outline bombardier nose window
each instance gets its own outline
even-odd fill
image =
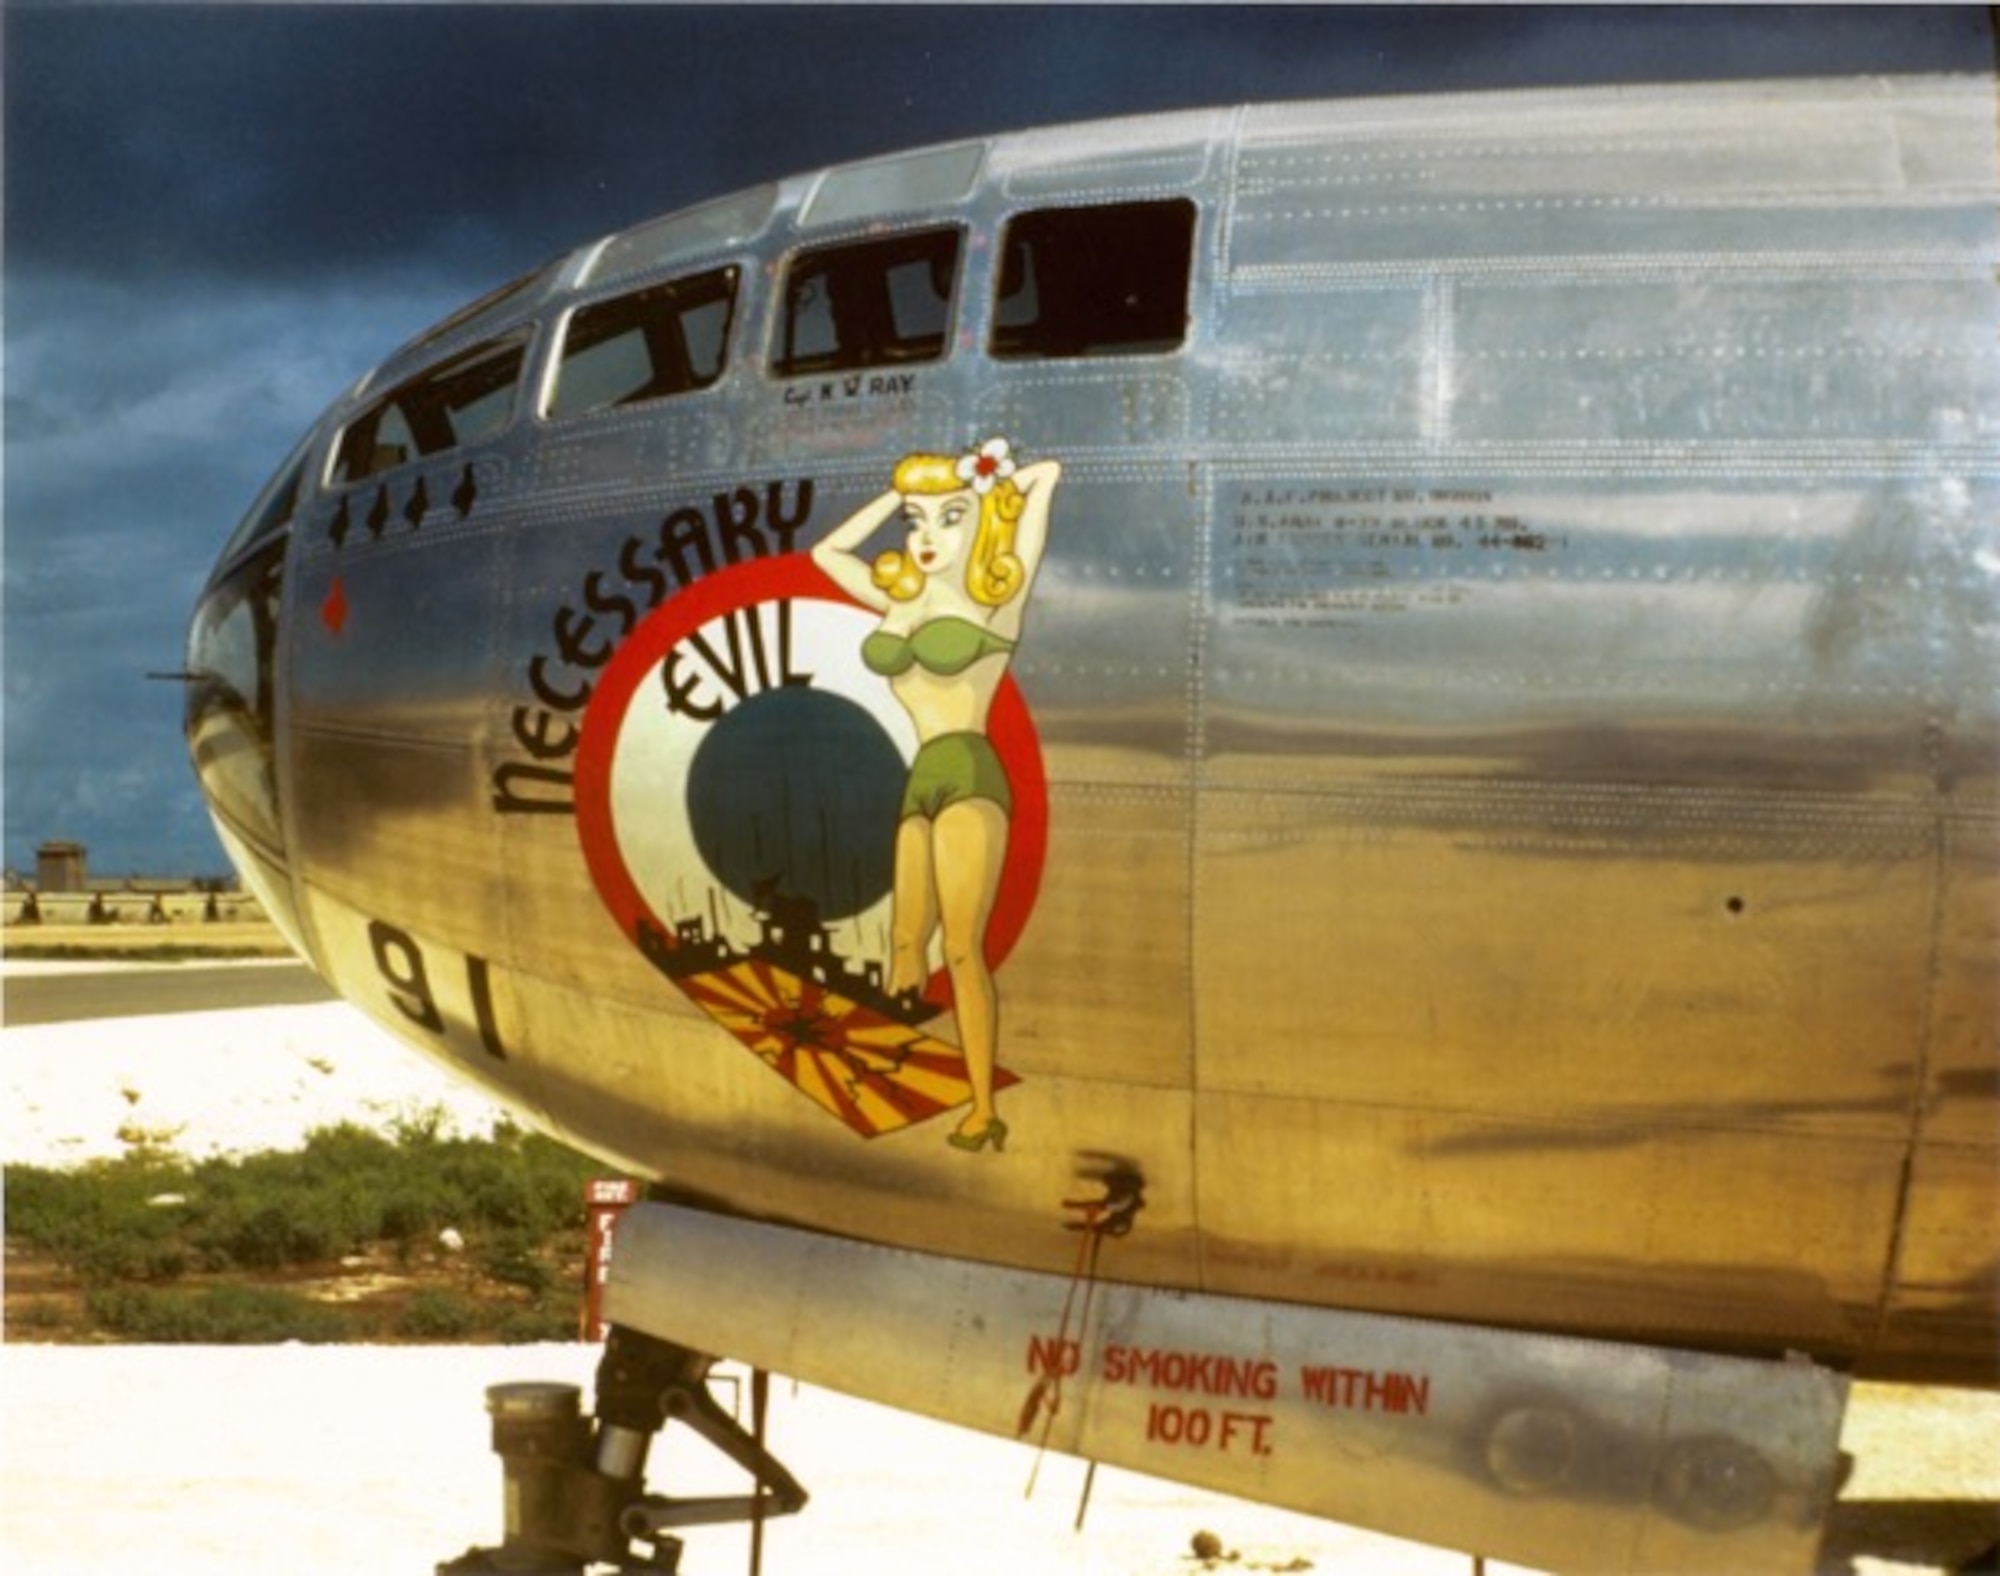
[[[277,798],[274,751],[274,668],[287,534],[280,533],[231,568],[212,587],[199,606],[190,632],[186,727],[195,764],[211,803],[244,835],[279,854],[284,846]]]
[[[218,832],[245,881],[294,946],[305,951],[287,865],[280,795],[278,723],[280,636],[286,555],[303,486],[312,435],[307,437],[253,505],[230,540],[195,611],[188,634],[184,725],[191,757]]]

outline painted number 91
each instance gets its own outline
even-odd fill
[[[396,1009],[411,1023],[442,1038],[448,1029],[432,985],[425,955],[417,941],[405,930],[376,919],[369,924],[368,931],[375,964]],[[465,962],[468,989],[482,1048],[495,1059],[506,1060],[506,1052],[496,1026],[487,959],[466,953]]]

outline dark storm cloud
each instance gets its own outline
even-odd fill
[[[381,354],[387,341],[377,315],[415,324],[437,316],[457,292],[449,287],[399,287],[395,276],[370,276],[371,289],[160,287],[156,280],[82,279],[9,270],[4,658],[6,862],[24,866],[38,841],[61,835],[89,843],[95,869],[221,870],[179,743],[179,685],[147,681],[147,672],[180,667],[182,626],[215,551],[262,481],[340,384]]]
[[[897,147],[1056,119],[1272,97],[1669,76],[1964,66],[1968,40],[1983,40],[1983,16],[1964,7],[1920,27],[1891,11],[1617,9],[1606,15],[1527,9],[1101,8],[493,7],[18,9],[10,18],[10,48],[36,64],[8,73],[7,134],[30,152],[10,162],[8,203],[40,260],[71,270],[295,275],[398,252],[525,265],[602,232],[755,180]]]
[[[178,739],[179,688],[142,675],[176,665],[188,603],[235,520],[316,413],[370,365],[459,302],[560,252],[635,221],[754,182],[913,145],[1062,120],[1260,99],[1695,77],[1992,68],[1985,9],[1430,8],[844,7],[59,6],[5,5],[6,403],[4,613],[6,862],[24,865],[44,837],[84,839],[98,869],[220,867]]]

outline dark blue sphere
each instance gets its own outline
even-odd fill
[[[840,695],[805,685],[762,691],[727,711],[704,736],[690,765],[688,813],[698,851],[721,885],[751,907],[767,907],[773,892],[815,903],[828,923],[863,912],[891,889],[896,829],[907,768],[893,741],[869,711]]]

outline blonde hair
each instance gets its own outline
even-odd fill
[[[1016,526],[1026,509],[1026,497],[1011,477],[1003,477],[978,498],[979,519],[966,565],[966,589],[973,600],[987,607],[1000,607],[1019,593],[1025,580],[1025,567],[1012,550]],[[903,496],[938,497],[974,489],[959,473],[957,457],[918,453],[906,456],[895,469],[891,486]],[[876,557],[872,572],[875,585],[897,601],[915,600],[928,578],[909,555],[893,548]]]

